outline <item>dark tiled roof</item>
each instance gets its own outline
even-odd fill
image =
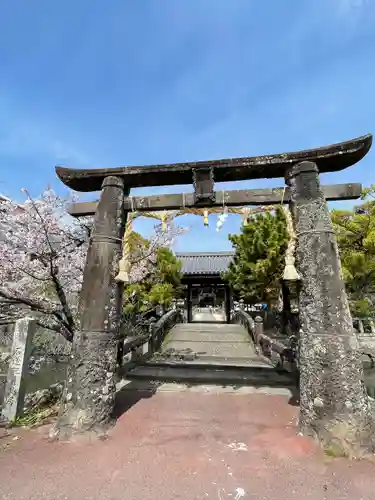
[[[182,261],[182,273],[186,275],[192,275],[196,274],[203,275],[217,275],[226,270],[235,252],[212,252],[208,253],[204,252],[190,252],[188,253],[176,253],[176,257]]]

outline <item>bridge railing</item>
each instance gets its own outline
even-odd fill
[[[176,308],[168,312],[163,316],[155,323],[151,325],[150,330],[150,351],[153,353],[157,351],[160,347],[171,328],[178,323],[184,322],[184,318],[183,313],[180,309]]]
[[[359,318],[353,317],[353,326],[357,332],[358,335],[364,335],[373,336],[375,339],[375,319],[371,317],[363,318]]]
[[[264,325],[262,316],[257,316],[253,319],[247,312],[239,308],[238,310],[234,311],[231,318],[232,323],[242,324],[249,334],[254,344],[256,351],[260,354],[266,357],[288,371],[295,372],[297,365],[297,343],[295,337],[286,338],[284,343],[272,338],[264,333]]]
[[[257,345],[256,332],[256,324],[254,319],[245,311],[241,309],[236,309],[238,310],[233,311],[231,315],[231,323],[240,324],[245,328],[255,346]]]
[[[371,367],[375,367],[375,322],[374,318],[353,318],[353,324],[359,344],[360,353],[364,356],[368,357],[371,363]]]
[[[298,365],[297,352],[298,340],[296,334],[289,337],[279,335],[275,336],[271,336],[264,333],[264,322],[261,316],[252,317],[249,313],[242,309],[239,309],[232,312],[232,322],[239,323],[245,327],[254,343],[258,352],[280,365],[289,371],[295,371]],[[362,355],[369,357],[372,365],[375,365],[375,318],[359,318],[353,317],[353,327],[356,333],[359,344],[359,350]]]
[[[160,347],[168,332],[175,324],[183,322],[183,313],[178,307],[167,312],[157,321],[149,323],[146,333],[132,337],[133,336],[125,337],[123,348],[123,355],[130,353],[132,354],[132,361],[137,361],[143,358],[151,357]]]

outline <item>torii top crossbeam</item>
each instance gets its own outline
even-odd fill
[[[56,172],[61,181],[73,190],[83,192],[100,191],[104,179],[109,176],[123,177],[126,188],[161,186],[190,184],[194,178],[194,171],[210,170],[216,182],[236,181],[261,178],[282,178],[289,168],[302,161],[313,161],[317,166],[320,173],[337,171],[342,170],[360,161],[370,149],[373,135],[369,134],[355,139],[324,147],[295,152],[271,155],[194,162],[144,166],[128,166],[106,169],[75,169],[57,166]]]

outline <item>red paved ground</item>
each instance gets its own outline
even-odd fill
[[[208,394],[187,392],[171,393],[160,392],[135,402],[120,418],[107,441],[64,443],[49,442],[44,438],[49,429],[45,427],[32,431],[22,431],[20,439],[12,441],[0,453],[0,498],[22,500],[61,499],[78,500],[158,500],[246,499],[309,500],[375,500],[375,465],[367,461],[352,462],[342,459],[328,459],[306,439],[296,436],[296,417],[298,409],[289,405],[287,396]],[[134,403],[134,396],[127,392],[128,404]]]

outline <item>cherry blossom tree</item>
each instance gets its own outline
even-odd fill
[[[67,211],[68,205],[76,200],[74,194],[63,199],[47,188],[38,199],[33,199],[24,188],[25,201],[21,205],[4,198],[0,199],[0,323],[4,324],[12,322],[30,312],[36,317],[40,326],[59,332],[71,342],[78,327],[78,298],[82,283],[83,270],[89,242],[92,220],[88,218],[75,219],[69,216]],[[131,282],[142,281],[156,261],[156,250],[162,246],[171,247],[176,236],[185,230],[174,225],[171,218],[162,228],[160,224],[156,225],[155,232],[148,241],[147,245],[134,244],[130,257],[130,269],[129,278]],[[135,232],[132,238],[136,243],[137,236]]]

